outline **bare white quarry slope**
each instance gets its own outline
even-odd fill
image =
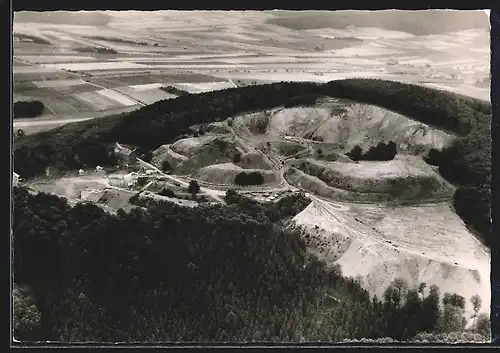
[[[277,111],[272,115],[270,126],[286,135],[302,137],[309,135],[322,138],[324,142],[339,143],[349,149],[359,144],[364,150],[381,141],[394,141],[401,151],[412,153],[423,153],[432,148],[440,150],[454,139],[452,135],[407,117],[379,107],[365,104],[354,103],[352,104],[341,104],[330,107],[306,107],[288,108]]]
[[[316,199],[303,211],[294,218],[295,223],[313,238],[310,245],[314,252],[331,264],[336,263],[340,265],[345,276],[362,277],[362,284],[364,288],[380,297],[387,286],[396,278],[404,278],[411,287],[423,282],[439,286],[442,294],[446,292],[457,293],[465,297],[467,302],[472,295],[479,294],[485,304],[490,301],[490,254],[470,233],[450,205],[444,203],[392,208],[386,206],[339,203],[329,204]],[[471,305],[468,301],[466,311],[472,313]],[[485,305],[482,310],[489,313],[489,306]]]

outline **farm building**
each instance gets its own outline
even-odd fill
[[[20,182],[20,177],[17,173],[13,172],[13,176],[12,183],[13,186],[18,186],[19,180]]]
[[[115,153],[121,163],[128,166],[133,166],[137,164],[138,151],[134,148],[130,146],[125,146],[118,143],[116,143],[116,146],[114,150]]]
[[[134,172],[124,175],[114,174],[108,175],[108,180],[110,185],[118,187],[130,187],[136,184],[138,180],[138,174]]]
[[[104,175],[105,173],[104,169],[103,167],[98,165],[97,167],[96,165],[95,172],[99,175]]]

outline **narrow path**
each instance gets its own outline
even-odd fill
[[[141,165],[142,164],[147,167],[153,169],[163,176],[184,186],[188,187],[190,183],[183,180],[167,174],[162,171],[158,168],[150,163],[146,162],[143,160],[139,158],[137,158],[137,159]],[[220,195],[221,191],[217,192],[216,190],[209,189],[204,187],[200,187],[200,191],[201,191],[208,194],[212,196],[212,197],[220,202],[224,203],[223,197],[222,199]]]
[[[50,110],[54,115],[54,116],[58,116],[58,115],[47,103],[43,102],[44,106]]]
[[[232,79],[228,78],[229,83],[235,88],[238,88],[238,86],[234,83]]]

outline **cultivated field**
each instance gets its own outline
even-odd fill
[[[473,28],[449,33],[436,33],[421,31],[405,32],[399,29],[371,27],[369,22],[361,21],[353,26],[316,28],[312,24],[325,19],[312,20],[307,25],[283,13],[265,12],[232,12],[230,18],[223,13],[211,13],[209,22],[203,12],[195,13],[169,12],[160,11],[149,14],[145,22],[142,13],[130,12],[124,17],[122,13],[106,12],[110,20],[97,26],[76,25],[38,22],[36,16],[24,16],[14,20],[14,99],[18,100],[47,95],[36,91],[47,87],[63,89],[40,81],[62,81],[83,79],[103,87],[94,86],[95,91],[104,88],[112,90],[114,97],[100,93],[95,94],[85,85],[71,88],[63,98],[53,91],[44,101],[58,116],[80,112],[114,109],[120,104],[127,106],[132,98],[138,104],[150,104],[158,100],[174,98],[155,89],[135,91],[131,86],[145,84],[172,85],[192,93],[228,88],[243,84],[254,84],[278,81],[326,81],[351,77],[378,77],[433,86],[488,100],[490,90],[483,84],[489,75],[489,35],[486,29]],[[36,88],[18,85],[37,82]],[[122,92],[126,98],[117,98]],[[59,102],[67,99],[67,104]]]

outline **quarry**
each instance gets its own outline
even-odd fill
[[[133,147],[116,143],[115,150],[122,162],[112,170],[89,170],[81,174],[27,184],[34,190],[50,192],[75,200],[95,203],[112,212],[134,208],[129,201],[132,196],[147,200],[168,201],[187,207],[194,207],[205,202],[223,204],[226,191],[234,190],[258,202],[277,202],[281,197],[305,191],[312,203],[294,218],[290,226],[303,232],[312,251],[329,264],[339,264],[345,275],[362,279],[362,285],[374,295],[381,296],[384,289],[396,278],[403,278],[412,286],[422,282],[439,285],[444,291],[455,292],[467,298],[478,293],[486,301],[490,299],[489,280],[489,252],[470,232],[451,207],[455,187],[442,178],[437,170],[423,160],[423,155],[431,149],[439,150],[453,142],[454,135],[375,106],[329,99],[308,107],[280,108],[232,117],[222,122],[209,124],[201,135],[183,138],[153,150],[150,163],[140,159]],[[353,161],[346,154],[357,144],[365,149],[390,140],[396,143],[398,152],[392,161]],[[261,181],[247,185],[235,182],[240,173],[261,175]],[[200,185],[200,191],[194,200],[188,191],[188,186],[193,179]]]
[[[490,268],[491,254],[472,227],[466,225],[453,203],[459,185],[446,180],[440,167],[430,162],[429,153],[444,151],[465,136],[433,124],[431,118],[403,113],[375,104],[324,95],[307,104],[280,104],[268,109],[240,109],[238,114],[211,117],[189,128],[174,104],[162,111],[162,102],[194,102],[201,94],[219,91],[242,98],[233,92],[252,86],[286,81],[324,83],[351,78],[377,78],[458,93],[455,99],[466,106],[467,98],[489,100],[488,76],[489,43],[481,29],[464,29],[442,34],[421,34],[359,25],[342,28],[317,28],[295,29],[279,24],[271,12],[234,13],[234,18],[216,12],[208,22],[201,12],[191,15],[157,13],[146,21],[135,11],[119,16],[111,11],[108,26],[95,26],[43,23],[28,19],[14,23],[15,48],[13,61],[14,101],[41,100],[45,109],[38,117],[14,119],[13,129],[23,136],[87,122],[100,138],[99,122],[128,120],[129,114],[157,106],[144,116],[159,125],[148,125],[147,137],[169,135],[152,149],[119,140],[107,141],[116,160],[112,165],[94,163],[59,172],[55,166],[48,167],[45,175],[28,178],[14,166],[13,185],[66,198],[69,204],[92,203],[112,214],[167,203],[188,208],[227,204],[227,191],[233,191],[259,204],[273,204],[291,195],[306,195],[309,205],[286,222],[287,230],[298,231],[307,244],[307,251],[325,262],[327,267],[340,268],[342,275],[356,280],[373,297],[383,298],[385,289],[396,279],[404,279],[410,287],[437,285],[443,293],[457,293],[465,298],[465,317],[475,314],[469,299],[477,293],[484,304],[480,311],[489,314],[491,297]],[[362,156],[390,144],[396,152],[388,158],[354,158],[356,149]],[[195,116],[216,111],[207,97],[211,110],[197,107]],[[103,136],[114,129],[105,126]]]

